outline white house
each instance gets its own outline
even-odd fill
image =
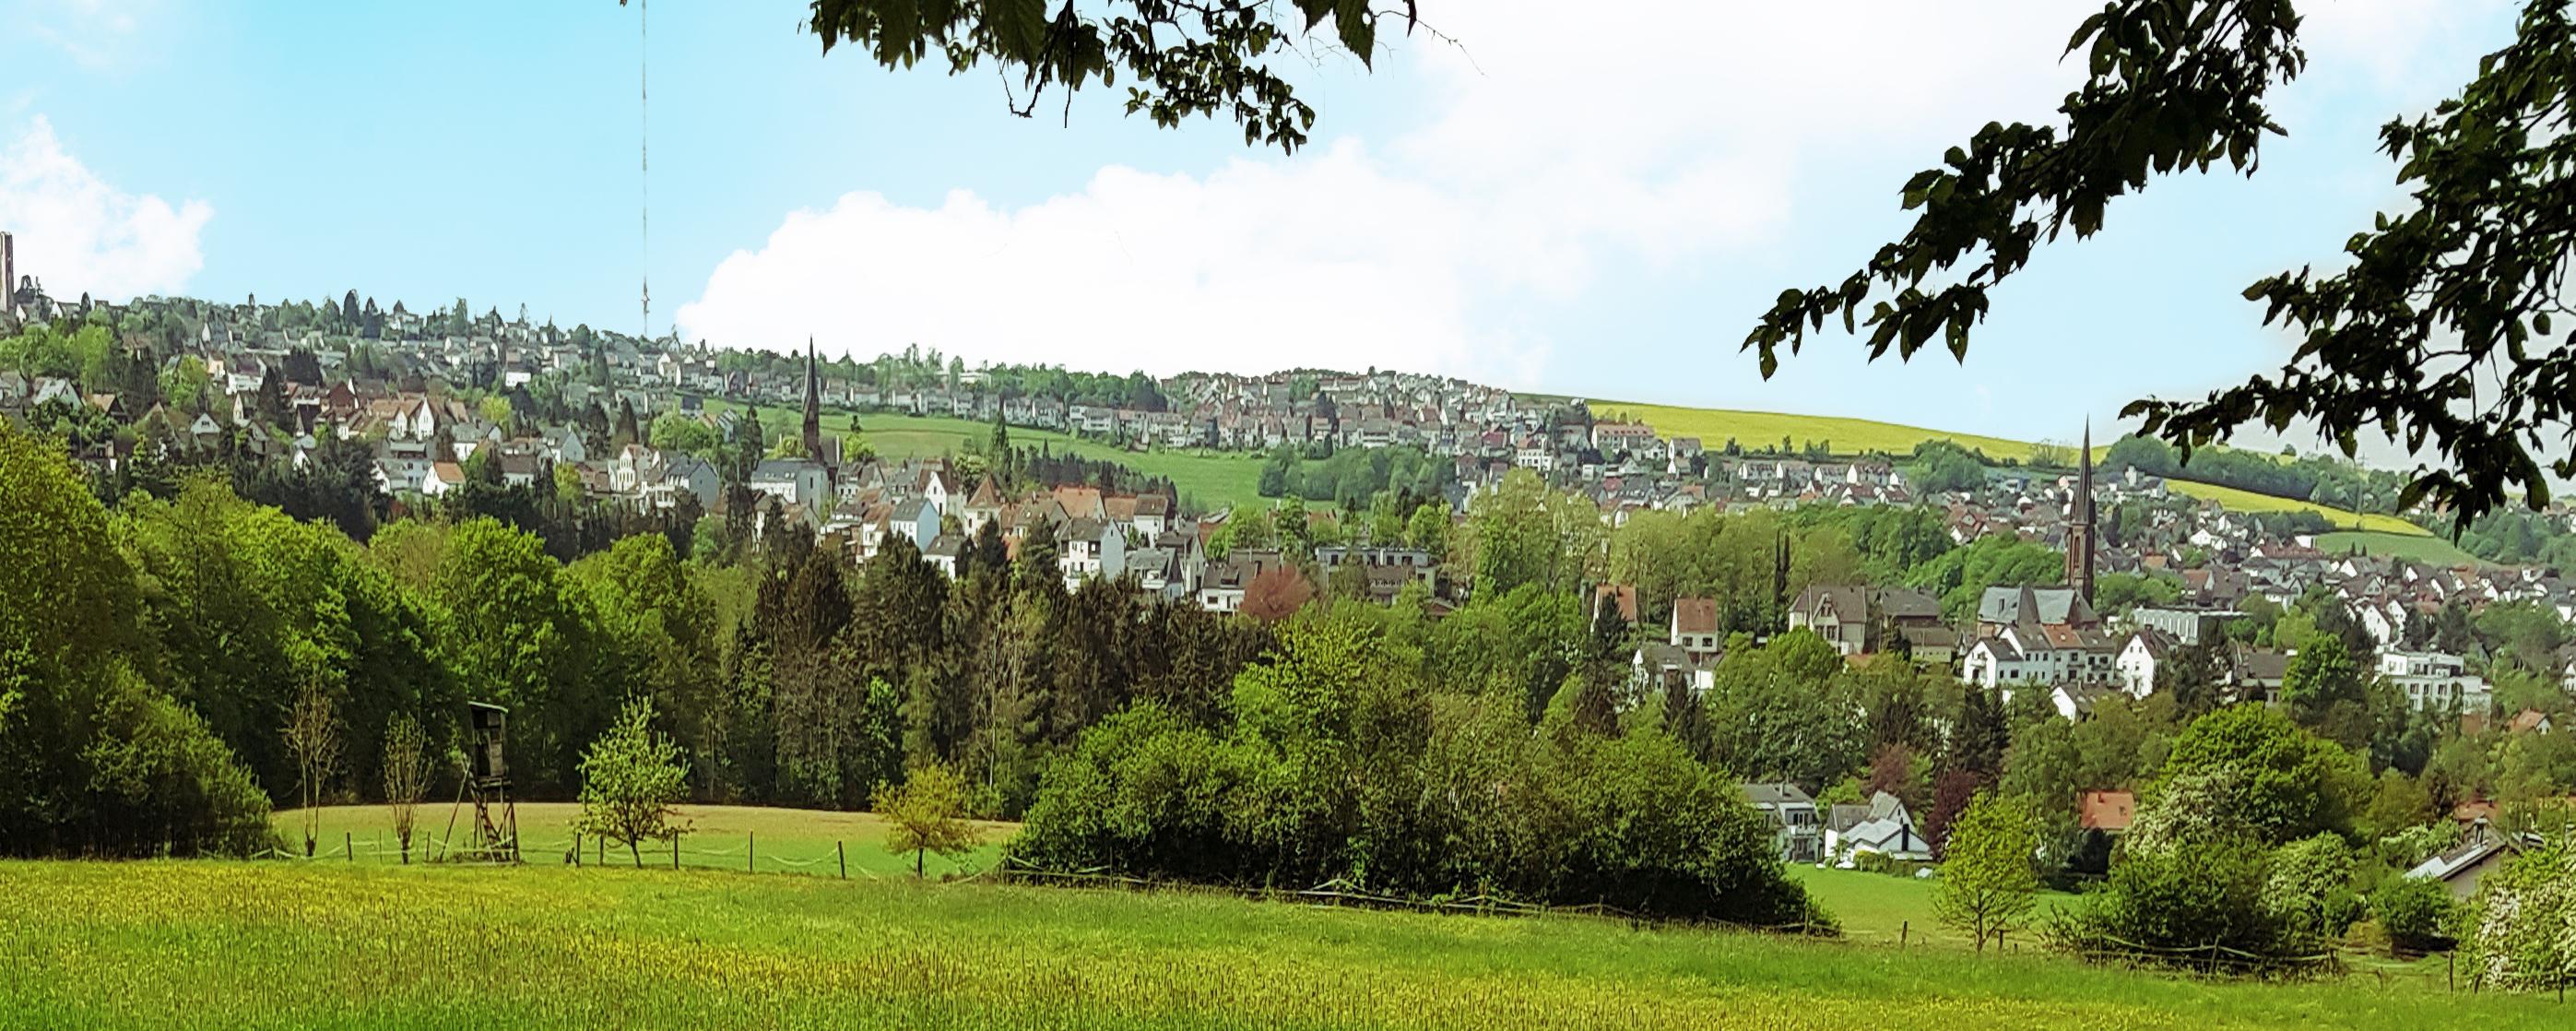
[[[1855,866],[1858,855],[1873,852],[1893,860],[1925,862],[1932,858],[1929,847],[1902,801],[1886,791],[1876,792],[1868,805],[1835,805],[1829,814],[1823,847],[1828,860],[1845,869]]]
[[[1125,535],[1116,525],[1099,519],[1084,517],[1067,521],[1058,530],[1059,565],[1069,589],[1078,588],[1082,580],[1094,577],[1115,578],[1124,574],[1125,566]]]
[[[2466,663],[2462,657],[2438,652],[2412,652],[2391,650],[2382,653],[2378,669],[2382,677],[2405,694],[2410,707],[2416,710],[2441,709],[2467,713],[2483,713],[2493,706],[2493,689],[2483,678],[2465,673]]]
[[[941,515],[926,499],[915,497],[896,506],[888,520],[887,530],[890,536],[908,540],[917,551],[926,555],[940,535]],[[954,576],[953,562],[947,571]]]
[[[774,459],[761,462],[754,470],[748,486],[755,492],[775,497],[788,504],[810,506],[830,489],[830,478],[826,469],[819,463],[806,459]]]
[[[2132,633],[2115,660],[2119,684],[2132,697],[2144,699],[2154,691],[2157,668],[2179,644],[2169,635],[2157,629],[2142,629]]]

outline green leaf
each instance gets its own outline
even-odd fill
[[[1339,0],[1334,17],[1341,42],[1366,65],[1371,65],[1373,53],[1374,22],[1368,11],[1366,0]]]

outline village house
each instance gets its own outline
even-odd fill
[[[1773,828],[1775,844],[1783,862],[1812,863],[1823,857],[1823,828],[1813,797],[1795,784],[1782,782],[1761,784],[1747,783],[1740,786],[1746,798],[1755,810],[1769,820]]]

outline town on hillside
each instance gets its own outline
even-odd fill
[[[916,351],[865,362],[712,348],[453,307],[421,313],[348,294],[335,303],[55,300],[32,274],[18,277],[0,319],[0,339],[36,340],[0,371],[0,417],[60,433],[103,482],[135,462],[207,462],[301,469],[362,447],[366,490],[394,509],[429,508],[475,479],[665,522],[728,518],[755,537],[792,524],[859,564],[901,545],[953,578],[982,541],[1014,559],[1042,543],[1069,589],[1096,578],[1221,613],[1258,610],[1329,587],[1386,605],[1406,596],[1435,615],[1467,599],[1476,573],[1445,544],[1476,502],[1518,475],[1590,507],[1611,532],[1652,514],[1888,508],[1927,512],[1950,542],[2013,541],[2064,554],[2062,570],[1951,594],[1900,583],[1790,577],[1783,552],[1773,621],[1734,619],[1712,598],[1659,595],[1596,570],[1596,617],[1666,628],[1634,648],[1631,680],[1641,693],[1675,681],[1704,692],[1728,646],[1782,629],[1813,631],[1847,657],[1895,654],[2080,720],[2106,697],[2148,698],[2178,653],[2205,648],[2231,697],[2275,699],[2296,649],[2238,631],[2255,613],[2324,605],[2413,709],[2471,725],[2538,725],[2538,712],[2499,712],[2476,644],[2449,623],[2509,604],[2576,621],[2576,587],[2546,563],[2429,563],[2329,547],[2319,515],[2236,511],[2179,492],[2139,462],[2097,470],[2089,429],[2070,463],[1988,459],[1936,440],[1908,455],[1834,453],[1828,441],[1703,441],[1602,414],[1581,400],[1536,398],[1449,378],[1384,370],[1115,376],[967,365]],[[1072,436],[1106,455],[1217,454],[1286,467],[1347,452],[1413,453],[1427,472],[1316,509],[1265,474],[1263,503],[1210,504],[1107,462],[1035,469],[1004,444],[935,456],[881,457],[839,428],[881,416],[932,416]],[[1826,835],[1869,820],[1915,833],[1890,813],[1821,814],[1795,785],[1753,786],[1792,859],[1828,854]],[[765,439],[760,409],[797,413],[796,431]],[[2551,675],[2576,688],[2576,649],[2550,657]]]

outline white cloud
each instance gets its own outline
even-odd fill
[[[21,25],[29,36],[64,53],[83,68],[93,71],[115,71],[130,66],[139,55],[134,50],[144,23],[164,17],[161,0],[18,0],[7,19]]]
[[[194,199],[175,207],[158,196],[126,194],[98,177],[63,149],[48,120],[38,115],[25,134],[0,155],[0,227],[14,234],[19,274],[37,276],[55,297],[73,297],[85,292],[108,299],[179,290],[203,265],[199,239],[213,209]]]
[[[918,343],[977,360],[1044,361],[1107,369],[1266,371],[1291,365],[1394,366],[1535,386],[1596,341],[1554,339],[1527,327],[1582,304],[1607,267],[1652,269],[1774,253],[1794,241],[1805,178],[1851,164],[1912,170],[1991,119],[2046,120],[2084,70],[2060,54],[2090,0],[1856,0],[1831,5],[1667,0],[1620,5],[1617,24],[1569,24],[1557,0],[1479,0],[1444,6],[1436,26],[1464,48],[1414,36],[1367,81],[1335,89],[1338,102],[1424,112],[1414,126],[1374,145],[1345,139],[1291,160],[1253,153],[1204,178],[1101,168],[1080,191],[1006,210],[962,190],[935,208],[903,207],[873,193],[849,193],[829,211],[792,213],[761,248],[729,256],[676,319],[685,334],[731,345],[790,347],[813,333],[827,350],[867,353]],[[2333,48],[2361,50],[2404,42],[2347,11],[2320,20]],[[2448,0],[2343,0],[2408,16]]]

